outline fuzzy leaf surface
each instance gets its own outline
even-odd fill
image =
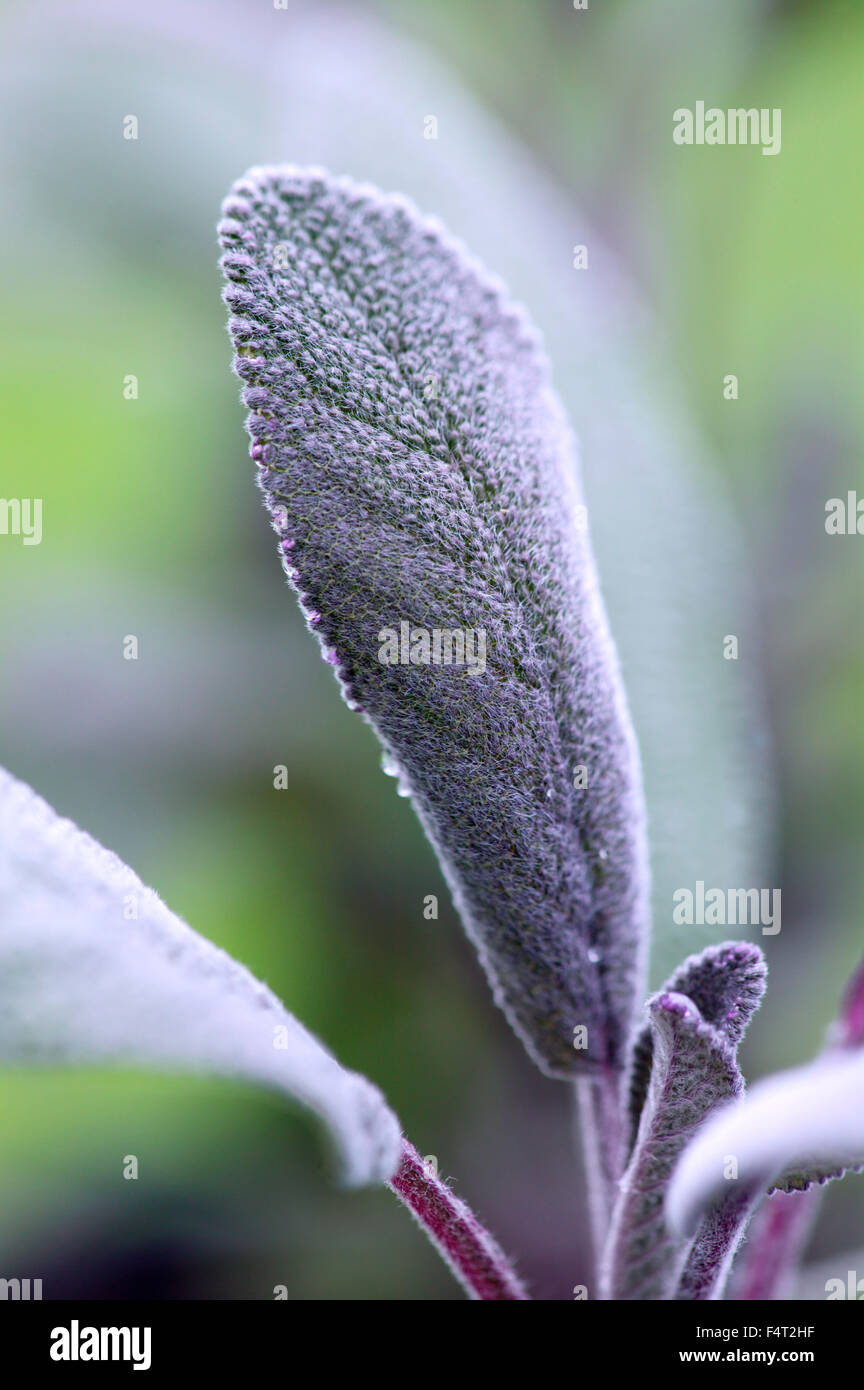
[[[622,1064],[645,963],[648,876],[638,760],[584,523],[574,446],[534,330],[498,284],[435,222],[422,218],[409,202],[314,169],[252,169],[226,199],[220,230],[231,332],[262,489],[279,535],[283,564],[351,706],[360,709],[375,729],[441,860],[456,903],[503,1010],[539,1066],[554,1075]],[[437,661],[412,640],[417,633],[461,633],[485,644],[482,664]],[[399,635],[399,656],[382,659],[388,633]],[[576,1025],[587,1029],[583,1047],[573,1047]]]

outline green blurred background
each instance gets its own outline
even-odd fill
[[[249,965],[344,1062],[380,1085],[412,1138],[496,1232],[541,1298],[564,1299],[589,1278],[581,1176],[566,1088],[537,1075],[495,1009],[409,803],[396,797],[369,730],[346,709],[288,594],[248,458],[221,301],[214,227],[228,185],[251,164],[311,160],[402,189],[453,225],[513,285],[540,322],[582,447],[599,561],[645,757],[652,831],[674,854],[659,864],[654,982],[682,955],[722,936],[672,930],[669,888],[715,874],[783,887],[783,933],[765,941],[772,983],[744,1054],[749,1076],[807,1059],[819,1045],[844,980],[864,948],[862,538],[825,535],[825,501],[864,484],[862,442],[861,77],[864,11],[858,4],[595,0],[581,13],[567,0],[393,0],[379,4],[158,3],[127,15],[120,6],[34,2],[2,11],[3,188],[2,496],[43,497],[43,544],[0,537],[0,761],[132,865],[189,923]],[[313,1123],[271,1098],[224,1082],[111,1073],[0,1073],[0,1274],[43,1277],[46,1297],[270,1298],[277,1283],[294,1299],[452,1299],[462,1295],[387,1192],[341,1193]],[[705,104],[782,108],[783,153],[673,145],[672,110]],[[861,1178],[831,1193],[812,1248],[819,1258],[864,1242]],[[570,253],[578,241],[592,252],[584,314]],[[748,633],[734,674],[717,657],[723,633]],[[139,1157],[139,1181],[122,1180],[125,1154]],[[423,140],[426,114],[440,114],[438,141]],[[723,400],[725,374],[739,376],[739,400]],[[138,115],[139,140],[122,139],[125,115]],[[139,637],[139,660],[122,659],[125,635]],[[437,922],[422,917],[428,893],[441,902]],[[288,789],[273,790],[274,765],[288,767]],[[138,400],[122,395],[128,373],[138,376]],[[681,848],[678,821],[702,838]]]

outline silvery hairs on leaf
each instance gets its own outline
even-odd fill
[[[278,531],[285,570],[353,708],[363,710],[411,795],[500,1004],[533,1058],[550,1075],[623,1064],[635,1000],[641,994],[647,935],[647,862],[638,758],[584,526],[573,444],[535,334],[502,289],[434,222],[423,219],[408,202],[317,170],[254,169],[231,190],[219,228],[232,336],[261,486]],[[404,623],[416,629],[485,633],[486,668],[469,675],[457,665],[384,664],[379,658],[383,632]],[[575,1026],[588,1028],[585,1049],[574,1048]]]
[[[364,1078],[345,1069],[246,969],[186,925],[120,860],[55,812],[29,788],[0,768],[0,1061],[20,1065],[107,1064],[213,1073],[262,1084],[303,1102],[322,1117],[336,1146],[345,1183],[386,1183],[400,1162],[400,1126],[377,1089]]]

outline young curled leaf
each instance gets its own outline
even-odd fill
[[[336,1146],[345,1183],[352,1185],[388,1182],[400,1163],[401,1128],[378,1090],[364,1078],[346,1069],[244,968],[185,924],[120,860],[51,809],[29,788],[0,768],[0,1061],[16,1065],[114,1065],[213,1073],[266,1085],[308,1106],[323,1119]]]
[[[220,230],[230,323],[260,483],[279,536],[284,567],[349,701],[372,723],[438,854],[459,910],[502,1008],[536,1062],[553,1076],[622,1065],[644,969],[647,879],[641,782],[636,749],[596,579],[571,438],[534,332],[503,291],[444,231],[405,201],[318,171],[283,168],[251,170],[226,199]]]
[[[664,985],[660,992],[684,995],[695,1005],[705,1022],[718,1030],[736,1050],[765,992],[767,969],[763,954],[757,946],[744,941],[727,941],[686,958]],[[636,1038],[631,1071],[629,1106],[632,1143],[635,1139],[651,1075],[654,1030],[650,1018]]]
[[[755,1011],[759,1006],[765,991],[767,967],[760,948],[747,942],[729,941],[688,957],[673,974],[660,993],[686,996],[704,1020],[728,1044],[733,1057]],[[664,1295],[681,1300],[702,1300],[719,1297],[752,1207],[752,1194],[729,1190],[716,1208],[704,1216],[682,1264],[675,1259],[675,1245],[664,1223],[659,1243],[668,1242]],[[631,1149],[635,1143],[652,1073],[656,1024],[651,1017],[634,1044],[630,1086]],[[729,1096],[715,1095],[712,1106],[722,1103]],[[735,1085],[743,1090],[743,1079],[738,1076]],[[671,1172],[669,1167],[662,1182],[667,1183]],[[681,1266],[675,1286],[675,1270]]]
[[[621,1191],[612,1220],[603,1269],[603,1297],[619,1300],[660,1300],[674,1297],[690,1244],[666,1222],[664,1199],[669,1177],[686,1143],[713,1109],[744,1090],[733,1046],[721,1031],[706,1022],[693,1002],[680,994],[665,992],[653,997],[648,1006],[653,1036],[653,1061],[650,1082],[633,1153],[620,1185]]]

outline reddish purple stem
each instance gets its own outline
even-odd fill
[[[742,1249],[737,1263],[729,1297],[741,1301],[770,1301],[784,1298],[787,1294],[786,1283],[793,1278],[822,1198],[822,1188],[815,1187],[803,1192],[776,1192],[765,1201],[752,1224],[749,1239]]]
[[[410,1210],[472,1299],[485,1301],[528,1300],[529,1296],[504,1253],[463,1201],[457,1198],[408,1141],[403,1139],[402,1158],[399,1169],[388,1185]]]
[[[840,1018],[833,1041],[834,1045],[845,1048],[856,1048],[864,1045],[864,960],[858,966],[846,989],[840,1013]]]

